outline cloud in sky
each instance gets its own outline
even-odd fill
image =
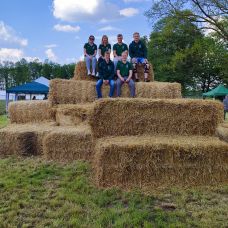
[[[28,44],[28,40],[20,37],[21,36],[18,36],[14,30],[14,29],[7,25],[2,21],[0,21],[0,43],[15,44],[22,46],[27,46]]]
[[[54,52],[51,48],[50,48],[46,50],[45,53],[48,59],[54,62],[58,61],[57,60],[57,57]]]
[[[137,15],[139,12],[139,10],[135,8],[126,8],[121,10],[120,11],[120,15],[127,17],[131,17]]]
[[[132,8],[124,9],[120,9],[117,4],[115,4],[108,2],[104,0],[85,0],[87,1],[81,0],[54,0],[53,3],[53,16],[64,21],[76,22],[83,21],[99,21],[105,23],[111,20],[119,19],[123,17],[126,17],[133,16],[138,13],[137,9]]]
[[[106,26],[99,29],[99,31],[120,31],[121,29],[115,27],[108,25],[110,26]]]
[[[80,31],[80,26],[76,26],[66,25],[57,24],[54,26],[54,30],[62,32],[76,32]]]
[[[2,48],[0,48],[0,60],[3,61],[11,61],[15,62],[19,60],[23,57],[24,54],[22,50],[20,49],[3,48]]]

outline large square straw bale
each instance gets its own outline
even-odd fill
[[[56,108],[56,121],[58,125],[63,126],[72,126],[80,124],[83,122],[87,122],[89,118],[91,112],[94,106],[93,103],[88,103],[86,104],[72,104],[58,105]]]
[[[96,145],[94,160],[94,165],[97,184],[102,187],[110,187],[117,186],[126,188],[139,187],[137,188],[152,187],[189,186],[218,184],[219,183],[228,183],[228,144],[220,141],[219,139],[212,137],[205,137],[201,136],[195,137],[171,136],[142,136],[138,137],[134,136],[128,137],[125,136],[121,137],[101,138]]]
[[[23,101],[11,102],[9,105],[9,115],[11,123],[16,123],[20,124],[23,123],[38,122],[42,122],[53,121],[55,116],[54,110],[52,110],[51,105],[48,101],[38,101],[35,100],[31,101]]]
[[[93,147],[93,143],[92,138],[91,131],[89,126],[84,124],[76,127],[60,127],[56,130],[47,135],[44,140],[44,157],[49,160],[67,161],[80,160],[90,160],[92,155]]]
[[[97,138],[108,136],[140,135],[154,135],[158,134],[173,135],[173,134],[180,135],[214,135],[217,127],[223,120],[223,106],[219,102],[202,100],[180,99],[125,99],[118,98],[120,99],[105,99],[97,101],[95,105],[94,110],[91,115],[90,122],[91,123],[93,136]]]
[[[0,155],[14,155],[12,154],[19,155],[42,155],[43,153],[43,140],[44,136],[50,132],[55,128],[54,123],[48,123],[50,124],[45,123],[47,124],[13,124],[6,127],[2,129],[0,129]]]

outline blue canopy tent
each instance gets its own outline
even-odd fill
[[[9,94],[15,94],[15,102],[17,99],[19,94],[30,94],[30,100],[32,95],[32,94],[41,95],[47,95],[49,91],[49,87],[43,84],[34,81],[32,82],[23,84],[23,85],[18,86],[10,88],[6,90],[6,110],[8,110],[9,96]]]

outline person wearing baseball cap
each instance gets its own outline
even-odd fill
[[[96,74],[96,65],[97,61],[96,57],[97,53],[97,45],[93,42],[95,41],[95,37],[92,35],[90,35],[89,38],[88,43],[85,43],[84,48],[84,53],[85,59],[88,75],[91,75],[91,61],[92,63],[92,76],[95,76]]]

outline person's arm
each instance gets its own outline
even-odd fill
[[[99,47],[98,51],[99,59],[102,55],[101,54],[101,49]]]
[[[84,49],[84,56],[88,56],[88,55],[85,48]]]
[[[101,64],[101,65],[99,69],[99,78],[104,80],[104,75],[102,63]]]
[[[115,73],[114,67],[114,63],[112,61],[111,71],[109,79],[112,80],[114,79]]]
[[[133,66],[130,62],[129,75],[126,81],[127,82],[129,82],[131,79],[133,75]]]
[[[129,70],[129,75],[126,81],[127,82],[129,82],[131,80],[133,73],[133,71],[131,70]]]
[[[116,45],[114,45],[113,48],[113,56],[116,57],[117,57],[116,50]]]
[[[133,48],[131,43],[129,46],[129,55],[131,59],[134,57],[133,52]]]
[[[84,56],[90,57],[89,56],[87,53],[86,48],[86,43],[84,46]]]
[[[91,56],[96,57],[97,53],[97,45],[94,46],[96,47],[93,55]]]

